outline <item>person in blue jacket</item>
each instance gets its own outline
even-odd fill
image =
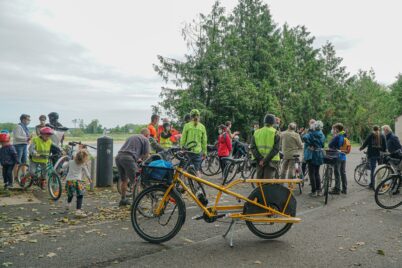
[[[319,171],[320,167],[323,163],[324,154],[323,153],[323,149],[325,140],[325,136],[322,132],[323,125],[322,121],[315,121],[313,130],[306,134],[302,138],[305,143],[304,157],[304,161],[306,161],[308,166],[309,175],[311,183],[311,192],[309,195],[312,197],[321,196],[321,183]]]
[[[338,159],[335,166],[334,170],[335,178],[335,187],[331,190],[330,194],[339,195],[340,193],[347,194],[347,187],[346,164],[346,154],[342,152],[338,152]],[[333,138],[329,144],[328,147],[333,150],[340,150],[344,143],[345,135],[344,127],[342,123],[337,123],[332,126],[331,132],[333,136]],[[341,188],[341,181],[342,183],[342,191]]]

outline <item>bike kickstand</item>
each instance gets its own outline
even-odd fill
[[[230,224],[228,229],[223,236],[223,239],[224,237],[225,239],[230,232],[230,238],[229,243],[230,247],[233,247],[233,241],[234,229],[236,222],[233,218]]]

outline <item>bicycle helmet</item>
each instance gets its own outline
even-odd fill
[[[272,114],[267,114],[266,116],[265,114],[264,120],[264,124],[269,125],[274,125],[276,121],[276,117]]]
[[[43,135],[53,135],[54,133],[53,129],[49,127],[44,127],[40,129],[40,134]]]
[[[59,119],[59,114],[55,112],[52,112],[48,114],[49,120],[55,119],[55,120]]]
[[[0,142],[9,142],[10,140],[10,134],[8,133],[3,132],[1,133],[0,134]]]
[[[197,109],[193,109],[192,111],[191,109],[190,115],[191,117],[200,116],[200,111]]]

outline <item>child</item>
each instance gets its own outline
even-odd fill
[[[66,179],[67,180],[66,185],[67,196],[68,196],[67,202],[68,202],[66,209],[69,210],[75,192],[76,193],[77,203],[75,216],[80,218],[88,216],[81,210],[83,199],[83,195],[85,191],[85,186],[83,182],[83,174],[87,178],[91,178],[88,170],[86,164],[89,159],[89,153],[85,150],[79,150],[75,156],[73,160],[71,160],[63,165],[63,169],[68,167],[68,173]]]
[[[18,160],[17,153],[13,145],[10,144],[10,136],[8,132],[4,131],[3,130],[0,134],[0,144],[1,142],[2,146],[0,149],[0,163],[2,166],[2,173],[4,181],[4,187],[5,189],[14,187],[13,186],[12,172],[15,165],[16,164],[18,164]]]

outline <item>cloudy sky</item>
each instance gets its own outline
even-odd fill
[[[158,54],[179,59],[187,50],[181,35],[181,30],[185,22],[189,22],[199,13],[208,13],[214,0],[150,0],[146,1],[120,0],[110,1],[90,0],[44,0],[26,1],[0,0],[0,122],[16,122],[21,113],[32,114],[35,124],[39,115],[55,111],[60,113],[60,122],[71,127],[73,118],[83,118],[88,124],[91,119],[98,118],[103,125],[110,127],[127,123],[147,123],[151,114],[151,106],[159,101],[159,92],[163,82],[153,71],[152,66]],[[341,0],[335,1],[313,0],[265,0],[269,5],[275,21],[280,25],[286,22],[292,26],[306,25],[316,38],[316,47],[329,40],[334,43],[339,56],[343,57],[349,72],[356,73],[358,69],[374,69],[378,80],[386,85],[392,83],[398,73],[402,71],[402,39],[400,34],[402,2],[398,0],[377,1],[365,0]],[[229,12],[236,4],[236,0],[221,1]]]

